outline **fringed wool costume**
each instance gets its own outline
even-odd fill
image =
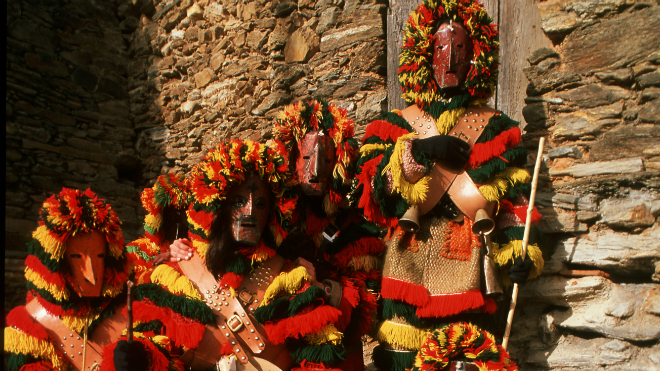
[[[82,362],[83,354],[87,355],[87,368],[91,367],[90,357],[101,365],[104,370],[113,370],[112,351],[126,324],[126,295],[123,289],[128,278],[129,268],[124,252],[120,222],[114,210],[90,190],[82,191],[64,188],[59,194],[52,196],[45,201],[40,212],[39,228],[32,233],[33,239],[28,245],[29,256],[26,260],[26,275],[28,291],[27,305],[15,308],[8,314],[4,342],[4,351],[9,354],[7,370],[60,370],[79,369],[75,362]],[[107,242],[101,293],[100,297],[82,298],[71,289],[71,277],[65,266],[64,256],[69,238],[92,232],[99,232]],[[133,310],[135,318],[135,339],[144,344],[150,357],[151,371],[181,369],[178,361],[169,354],[170,342],[164,338],[141,332],[139,318],[145,314],[138,305]],[[56,336],[57,331],[65,332],[64,336]]]
[[[158,176],[155,183],[151,188],[147,188],[142,192],[141,199],[143,206],[148,213],[145,218],[144,226],[145,232],[144,236],[128,244],[126,248],[128,258],[133,267],[136,283],[148,283],[154,267],[154,260],[158,255],[169,251],[171,241],[165,236],[167,227],[176,228],[176,233],[170,238],[187,237],[187,221],[181,220],[180,224],[177,215],[182,214],[185,218],[185,213],[192,200],[188,182],[189,178],[174,173]],[[170,226],[164,226],[166,217],[172,221]]]
[[[352,370],[364,370],[361,337],[368,332],[375,314],[377,285],[380,277],[380,257],[385,244],[378,239],[379,229],[352,210],[346,209],[346,190],[350,185],[356,153],[357,142],[353,137],[354,126],[342,109],[324,102],[308,101],[288,106],[280,114],[274,129],[275,140],[292,152],[291,164],[296,164],[296,156],[303,156],[294,149],[308,133],[320,130],[332,139],[336,151],[331,183],[326,194],[317,198],[309,197],[301,191],[293,220],[294,231],[277,252],[291,259],[303,257],[314,265],[318,281],[323,281],[327,290],[311,285],[303,267],[295,269],[272,284],[262,305],[255,313],[255,317],[265,325],[270,341],[285,342],[292,351],[292,358],[300,365],[293,370],[327,369]],[[332,223],[339,231],[331,242],[324,243],[324,232],[330,239],[334,233],[326,230]]]
[[[234,354],[240,359],[248,353],[237,351],[234,335],[225,337],[226,328],[222,330],[216,315],[224,303],[238,303],[245,284],[259,274],[275,254],[276,244],[284,239],[295,205],[296,198],[291,189],[295,184],[282,148],[270,147],[255,142],[234,140],[209,151],[189,175],[188,180],[191,202],[187,210],[188,222],[188,236],[191,241],[195,256],[201,258],[200,269],[208,272],[203,263],[208,251],[212,224],[215,216],[227,201],[227,195],[231,188],[240,184],[251,174],[256,174],[267,183],[273,198],[268,224],[256,246],[245,246],[232,253],[225,267],[225,272],[209,272],[220,277],[212,277],[216,301],[222,295],[222,302],[214,302],[207,292],[201,292],[202,286],[181,266],[187,262],[176,263],[168,262],[154,268],[149,278],[135,288],[135,296],[180,320],[181,326],[166,334],[186,349],[197,352],[192,361],[185,353],[181,360],[193,369],[200,369],[200,363],[194,363],[196,357],[203,356],[204,349],[210,349],[207,357],[218,357],[209,361],[211,365],[222,356]],[[209,332],[221,332],[221,339],[209,337]],[[247,306],[253,303],[240,300],[249,314]],[[242,328],[251,324],[244,318]]]
[[[493,245],[493,259],[504,271],[520,255],[531,177],[523,167],[526,162],[526,150],[519,146],[521,132],[516,122],[500,112],[486,107],[476,98],[488,98],[497,80],[496,72],[498,51],[497,30],[481,4],[471,0],[425,0],[410,16],[405,29],[405,41],[400,53],[399,78],[409,112],[394,110],[367,126],[351,198],[368,219],[388,228],[388,247],[383,268],[381,322],[376,337],[380,344],[373,352],[374,363],[382,370],[418,369],[441,370],[452,360],[468,359],[482,370],[512,370],[517,368],[505,352],[483,328],[490,328],[493,322],[487,314],[495,312],[497,306],[494,300],[483,296],[480,287],[481,242],[471,230],[473,224],[447,193],[423,216],[418,233],[404,232],[398,225],[398,220],[411,205],[421,206],[436,189],[430,189],[434,161],[412,151],[412,142],[432,131],[442,134],[462,136],[461,130],[476,130],[478,135],[464,169],[478,194],[495,207],[497,232]],[[465,27],[473,44],[473,57],[463,92],[446,99],[434,79],[431,60],[433,42],[432,37],[442,19],[449,19]],[[535,262],[529,278],[538,276],[544,264],[537,242],[538,233],[533,229],[526,254]]]

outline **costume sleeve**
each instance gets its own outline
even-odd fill
[[[10,311],[7,317],[7,326],[4,332],[4,351],[7,357],[7,371],[32,370],[62,370],[70,366],[59,350],[56,349],[50,341],[45,329],[30,316],[27,311],[25,306],[20,306]]]
[[[496,231],[493,238],[493,257],[496,264],[506,270],[515,257],[521,256],[522,250],[522,242],[528,205],[528,199],[531,188],[531,175],[524,169],[527,159],[527,151],[520,145],[521,137],[521,132],[516,121],[501,113],[496,113],[490,120],[488,125],[473,148],[466,167],[467,173],[477,185],[480,191],[488,201],[497,202],[499,207],[496,219]],[[534,267],[530,274],[530,278],[536,278],[540,273],[544,264],[539,244],[542,240],[540,233],[534,225],[540,218],[540,214],[534,209],[527,254],[534,261]],[[504,285],[511,284],[507,275],[503,273],[502,277]]]
[[[356,168],[356,175],[351,194],[351,199],[354,206],[362,210],[367,219],[383,227],[392,227],[396,226],[398,218],[403,215],[413,201],[419,198],[419,194],[424,190],[424,176],[432,166],[432,162],[424,159],[414,157],[411,152],[413,136],[413,131],[407,121],[403,119],[399,111],[394,111],[386,114],[380,119],[368,124]]]

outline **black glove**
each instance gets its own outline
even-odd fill
[[[520,256],[515,258],[514,259],[514,264],[510,267],[509,272],[509,279],[514,283],[521,284],[525,283],[534,265],[533,261],[526,255],[524,261]]]
[[[122,340],[118,342],[113,355],[114,366],[117,371],[145,371],[149,369],[149,356],[143,344],[137,341],[132,340],[129,342],[125,340]]]
[[[422,152],[428,159],[435,161],[443,160],[453,167],[458,168],[463,168],[469,157],[470,147],[468,143],[456,137],[445,135],[438,135],[427,138],[412,141],[412,150],[414,158],[419,158]]]

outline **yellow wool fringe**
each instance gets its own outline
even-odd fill
[[[375,339],[382,343],[386,343],[404,348],[410,350],[419,350],[430,335],[429,331],[421,330],[409,325],[401,324],[386,320],[377,331]]]
[[[280,273],[273,281],[267,289],[260,305],[261,306],[266,304],[280,292],[285,291],[289,293],[293,293],[299,289],[305,280],[311,281],[311,277],[304,267],[298,267],[287,273]]]
[[[448,134],[451,129],[455,126],[461,116],[463,116],[466,110],[463,106],[455,109],[443,112],[436,121],[436,126],[440,134]]]
[[[208,235],[210,231],[206,229],[205,229],[192,218],[190,216],[189,211],[187,211],[187,219],[188,223],[192,226],[192,228],[201,230],[205,231],[203,232]]]
[[[366,155],[372,153],[370,152],[379,151],[383,151],[390,147],[392,145],[390,144],[366,144],[361,147],[359,151],[361,155]]]
[[[509,263],[513,263],[515,257],[521,256],[522,252],[522,240],[513,240],[503,246],[496,243],[492,243],[493,247],[493,260],[498,266],[503,267]],[[537,244],[528,244],[526,255],[533,261],[534,265],[529,276],[530,279],[538,277],[541,273],[544,266],[544,262],[541,251]],[[503,283],[508,286],[512,284],[506,275],[502,275]]]
[[[205,255],[208,249],[209,245],[208,243],[200,240],[193,240],[192,242],[193,246],[196,250],[202,259],[203,260],[205,260]]]
[[[67,300],[69,299],[69,292],[67,288],[58,286],[47,282],[36,272],[26,267],[25,270],[25,275],[26,279],[34,284],[37,288],[46,290],[56,299],[60,301]]]
[[[85,322],[87,318],[87,314],[82,315],[66,315],[61,318],[63,324],[76,332],[81,333],[85,326]],[[95,315],[94,319],[99,316]]]
[[[165,286],[172,292],[176,294],[183,294],[191,298],[202,300],[202,298],[199,293],[194,287],[188,278],[182,275],[174,269],[164,264],[162,264],[155,268],[151,275],[152,282]]]
[[[376,269],[380,267],[380,259],[377,257],[369,255],[361,255],[350,258],[352,259],[349,262],[348,266],[355,271],[362,270],[368,272],[372,270]]]
[[[407,202],[411,204],[422,204],[426,199],[430,177],[428,176],[423,177],[413,184],[407,181],[403,172],[403,166],[402,162],[405,148],[404,145],[405,142],[414,138],[417,134],[411,133],[402,136],[398,138],[389,162],[382,171],[382,176],[389,170],[392,176],[394,190],[398,191]]]
[[[38,240],[46,252],[51,255],[52,259],[59,261],[63,256],[65,249],[64,244],[60,242],[50,234],[46,226],[40,226],[33,232],[32,237],[37,240]]]
[[[314,334],[310,334],[305,336],[305,340],[312,345],[330,344],[334,345],[338,345],[343,337],[343,335],[333,324],[329,324],[321,329],[318,333]]]
[[[107,285],[103,285],[102,290],[102,296],[107,297],[114,297],[121,293],[123,290],[123,284],[122,284],[115,286]],[[132,268],[130,273],[129,271],[129,276],[132,271]]]
[[[457,324],[450,325],[453,329],[452,338],[448,341],[452,344],[472,344],[477,341],[477,338],[483,334],[489,339],[491,340],[491,346],[487,348],[483,346],[479,352],[475,353],[471,351],[472,349],[468,347],[463,350],[463,355],[469,359],[475,359],[482,353],[487,350],[494,353],[498,352],[495,340],[492,334],[488,333],[489,332],[484,333],[476,326],[469,323],[463,325]],[[446,346],[449,344],[442,344],[441,342],[440,346]]]
[[[480,186],[479,190],[486,199],[491,202],[496,202],[508,191],[509,187],[520,184],[531,182],[531,177],[527,171],[519,168],[512,167],[506,169],[501,173],[496,175],[490,183]]]
[[[155,255],[161,252],[160,247],[148,238],[146,237],[141,237],[133,242],[132,244],[137,245],[136,247],[146,252],[150,255]]]
[[[159,230],[162,224],[162,216],[159,214],[156,215],[152,214],[148,214],[145,218],[145,224],[150,227],[154,230]]]
[[[63,359],[58,356],[52,344],[48,341],[39,340],[36,338],[20,331],[10,327],[6,327],[4,333],[4,351],[9,353],[30,355],[36,358],[40,358],[45,360],[49,360],[56,370],[65,370],[67,366]]]

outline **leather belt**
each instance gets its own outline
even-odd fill
[[[477,187],[467,174],[464,169],[455,169],[439,160],[430,172],[429,190],[425,201],[419,205],[419,214],[423,215],[432,209],[446,192],[462,213],[474,221],[477,210],[484,209],[492,216],[495,204],[487,201],[479,191]],[[467,142],[472,148],[488,124],[491,117],[500,113],[492,108],[484,107],[470,107],[466,113],[450,131],[448,135],[453,135]],[[440,135],[432,115],[421,110],[416,104],[401,111],[403,118],[407,120],[420,139]]]
[[[214,277],[208,270],[200,256],[196,252],[190,260],[178,262],[179,266],[186,277],[190,280],[212,310],[216,317],[216,324],[224,335],[226,341],[230,343],[238,361],[244,364],[248,362],[248,355],[242,345],[236,339],[237,335],[254,354],[259,354],[265,349],[267,341],[263,336],[263,328],[255,323],[254,319],[243,309],[243,304],[247,305],[251,313],[255,310],[263,297],[266,289],[278,273],[284,263],[284,259],[278,255],[262,263],[251,275],[248,279],[244,279],[245,285],[239,289],[237,297],[232,297],[229,289],[218,288],[218,283]]]
[[[103,320],[87,342],[86,350],[83,337],[67,327],[59,318],[48,313],[44,307],[39,303],[35,298],[26,305],[27,313],[45,328],[56,348],[60,350],[68,361],[70,361],[77,370],[87,371],[91,371],[100,366],[102,359],[102,347],[117,340],[126,326],[127,319],[123,312],[123,306],[118,307],[113,315]],[[85,355],[85,370],[82,370],[83,364],[83,352]]]

